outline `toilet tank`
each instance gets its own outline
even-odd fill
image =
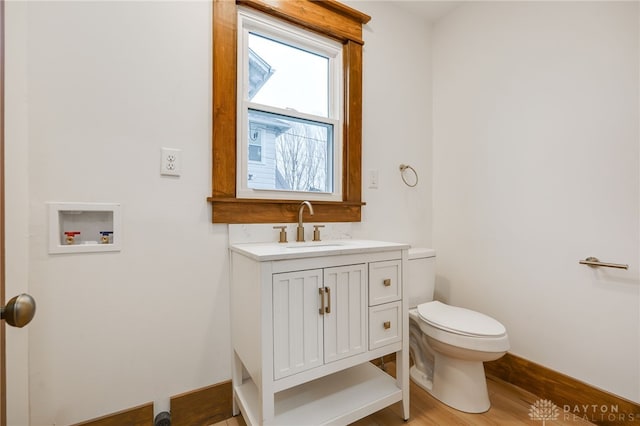
[[[435,285],[435,250],[428,248],[412,248],[408,250],[408,273],[407,277],[408,281],[405,285],[409,288],[409,307],[412,308],[422,303],[428,302],[433,300]]]

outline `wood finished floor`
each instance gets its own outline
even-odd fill
[[[457,411],[438,401],[411,381],[410,388],[410,418],[406,423],[401,416],[402,410],[399,402],[354,423],[350,426],[384,426],[407,425],[420,426],[424,425],[443,426],[458,425],[462,426],[517,425],[543,425],[543,421],[530,419],[529,414],[530,406],[541,398],[494,377],[487,377],[487,383],[492,406],[488,412],[480,414],[470,414]],[[561,411],[557,420],[545,420],[544,425],[561,425],[581,426],[593,424],[580,418],[572,416]],[[241,415],[218,423],[211,426],[247,426]],[[387,363],[388,370],[395,369],[393,363]]]

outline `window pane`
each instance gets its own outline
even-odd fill
[[[249,99],[253,102],[284,109],[292,109],[296,111],[328,118],[328,103],[329,85],[328,81],[329,59],[313,53],[251,33],[249,37]]]
[[[331,124],[322,123],[254,110],[249,110],[249,129],[261,129],[261,142],[262,148],[261,153],[262,163],[248,163],[248,187],[254,189],[260,189],[317,192],[333,192],[333,128]],[[248,155],[252,156],[250,147]]]
[[[261,147],[262,146],[258,145],[249,144],[248,148],[249,150],[248,155],[248,159],[251,161],[261,161],[262,159],[261,151]]]

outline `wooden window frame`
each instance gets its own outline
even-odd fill
[[[237,105],[236,81],[237,59],[237,5],[246,6],[293,24],[339,41],[343,44],[344,92],[343,162],[342,201],[313,201],[315,222],[359,222],[361,218],[361,207],[366,204],[361,200],[362,109],[362,25],[370,20],[369,16],[333,0],[213,0],[213,56],[212,195],[208,199],[212,206],[212,223],[277,223],[297,221],[298,206],[302,200],[254,199],[236,198],[237,157],[236,153]]]

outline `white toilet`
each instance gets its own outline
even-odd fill
[[[435,249],[414,248],[409,250],[408,274],[410,335],[410,350],[414,363],[410,370],[411,379],[417,384],[442,402],[460,411],[472,413],[486,412],[490,407],[483,362],[497,359],[503,356],[510,347],[505,327],[498,321],[486,315],[467,309],[451,306],[433,300],[435,283]]]

